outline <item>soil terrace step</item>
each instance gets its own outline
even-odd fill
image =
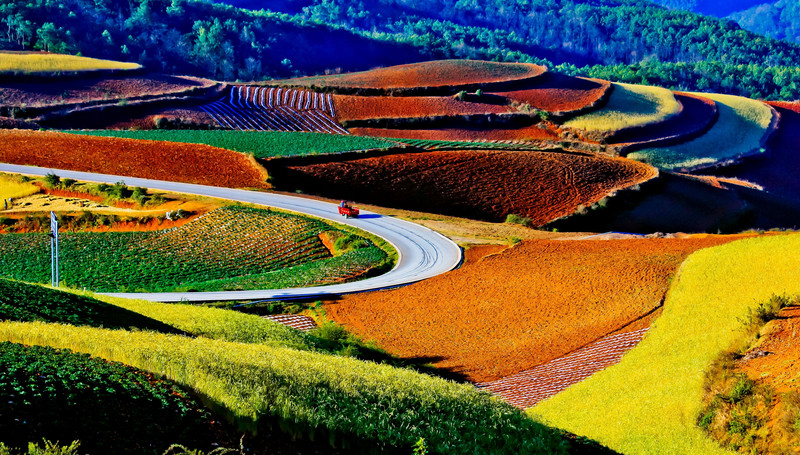
[[[602,370],[619,362],[624,354],[634,347],[642,340],[648,329],[608,336],[565,356],[528,370],[495,381],[476,384],[479,388],[487,390],[512,405],[522,409],[529,408]]]

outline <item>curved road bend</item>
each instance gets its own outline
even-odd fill
[[[359,219],[345,219],[339,215],[334,204],[308,199],[278,194],[173,182],[27,166],[0,163],[0,171],[43,176],[52,172],[63,178],[110,184],[120,181],[132,186],[218,198],[279,208],[337,222],[359,228],[383,238],[392,244],[399,253],[399,260],[392,270],[382,275],[359,281],[318,287],[243,291],[143,293],[116,293],[107,295],[164,302],[188,301],[193,302],[210,301],[309,298],[373,290],[404,285],[436,276],[454,269],[461,262],[462,252],[454,242],[440,234],[420,225],[398,219],[364,211]]]

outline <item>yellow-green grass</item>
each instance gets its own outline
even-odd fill
[[[612,132],[627,128],[638,127],[662,121],[681,112],[681,105],[670,90],[659,87],[618,83],[614,83],[612,92],[607,104],[602,108],[577,117],[566,122],[563,126],[594,132]]]
[[[617,451],[627,454],[729,454],[695,425],[701,407],[704,370],[744,332],[747,313],[774,294],[800,294],[800,234],[747,239],[695,252],[683,263],[666,299],[663,313],[641,343],[624,357],[620,363],[599,373],[529,410],[530,415],[539,416],[551,424],[593,439]]]
[[[81,72],[103,70],[132,70],[141,68],[141,64],[98,59],[63,54],[31,53],[0,52],[0,73],[35,74],[51,74],[67,72]]]
[[[774,114],[772,109],[760,101],[731,95],[696,93],[696,95],[710,98],[716,102],[719,112],[718,120],[706,134],[691,141],[672,146],[645,149],[629,154],[628,158],[639,160],[666,170],[689,169],[712,165],[746,155],[762,152],[765,139],[770,134]]]
[[[566,453],[566,447],[560,434],[536,422],[510,406],[469,385],[456,383],[384,365],[317,353],[255,344],[246,344],[147,332],[135,332],[34,322],[25,323],[0,321],[0,340],[24,344],[64,348],[123,363],[161,375],[192,388],[225,410],[242,427],[254,429],[261,423],[270,423],[276,417],[284,424],[295,425],[296,431],[326,428],[347,438],[364,439],[380,445],[410,448],[420,438],[424,438],[433,453]]]
[[[30,183],[21,181],[15,177],[4,175],[0,175],[0,201],[10,199],[20,198],[34,194],[40,191],[40,188]]]

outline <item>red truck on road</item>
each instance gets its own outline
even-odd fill
[[[338,210],[339,214],[348,218],[352,217],[357,218],[359,214],[359,208],[352,206],[346,201],[342,201],[338,206]]]

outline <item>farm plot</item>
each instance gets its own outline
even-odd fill
[[[609,134],[628,128],[634,128],[663,121],[680,113],[681,105],[670,90],[659,87],[614,83],[611,95],[606,105],[600,109],[572,119],[564,123],[565,127],[580,129],[589,132]]]
[[[496,380],[531,368],[562,356],[626,326],[631,330],[640,329],[632,322],[658,308],[672,277],[685,257],[695,250],[730,241],[722,236],[705,239],[666,239],[587,241],[525,241],[511,248],[477,247],[468,249],[466,264],[453,272],[399,289],[346,296],[340,301],[325,303],[326,313],[364,339],[374,340],[384,349],[404,357],[436,359],[435,366],[463,374],[476,382]]]
[[[656,169],[629,160],[555,152],[467,151],[400,154],[327,163],[292,166],[272,165],[269,171],[277,188],[295,189],[385,206],[467,217],[474,219],[501,220],[511,213],[529,217],[534,224],[543,224],[555,218],[573,213],[579,205],[591,205],[611,192],[656,177]]]
[[[376,69],[368,71],[324,76],[315,76],[279,81],[275,81],[276,84],[295,87],[321,87],[347,89],[369,89],[387,91],[399,91],[412,88],[446,88],[454,93],[458,91],[464,86],[499,83],[514,81],[522,81],[538,77],[547,72],[546,67],[524,63],[502,63],[474,60],[439,60],[435,61],[408,64]]]
[[[350,129],[351,133],[355,135],[390,138],[400,138],[424,140],[471,141],[555,141],[559,140],[559,133],[548,127],[541,127],[537,124],[532,126],[516,128],[468,129],[451,128],[429,129],[368,128],[356,127]]]
[[[23,75],[52,75],[75,72],[79,73],[103,70],[133,70],[142,68],[141,64],[98,59],[62,54],[57,54],[34,52],[22,52],[0,51],[0,74]]]
[[[0,205],[9,199],[19,198],[35,194],[41,191],[41,188],[29,182],[23,182],[13,176],[0,174]]]
[[[800,291],[797,271],[800,267],[800,256],[791,253],[800,248],[800,234],[751,238],[699,251],[687,258],[670,288],[661,317],[640,344],[626,355],[620,363],[595,375],[531,409],[530,413],[569,431],[592,438],[616,451],[627,454],[730,454],[695,424],[702,407],[704,371],[747,330],[745,322],[760,303],[766,301],[774,294],[797,295]]]
[[[733,161],[744,156],[759,154],[765,151],[766,143],[777,122],[777,116],[774,110],[767,105],[759,101],[731,95],[713,94],[701,94],[696,95],[712,99],[717,103],[719,118],[712,128],[705,134],[698,138],[678,145],[643,149],[629,154],[629,158],[645,162],[665,170],[691,170],[715,166],[727,161]]]
[[[265,158],[285,156],[296,156],[337,153],[391,148],[400,146],[399,142],[393,142],[376,138],[362,137],[351,135],[337,135],[318,133],[309,133],[266,131],[189,130],[118,131],[114,130],[102,130],[98,131],[67,131],[75,134],[101,136],[146,140],[202,144],[254,155],[257,158]]]
[[[119,175],[129,175],[135,177],[238,188],[245,187],[265,188],[265,171],[245,154],[203,145],[194,145],[112,138],[81,136],[70,134],[36,131],[0,131],[0,162]]]
[[[417,118],[482,114],[498,114],[515,111],[504,103],[494,104],[466,101],[459,101],[453,97],[419,96],[372,96],[334,95],[333,99],[337,108],[337,120],[344,122],[354,120],[400,118]]]
[[[98,291],[177,290],[197,286],[218,290],[238,286],[235,278],[257,276],[291,267],[306,265],[313,261],[331,257],[330,251],[320,242],[319,233],[332,229],[324,223],[292,215],[279,214],[264,210],[225,207],[211,212],[185,225],[161,231],[92,233],[63,233],[61,240],[62,279],[70,287],[84,287]],[[49,275],[49,250],[46,234],[0,234],[0,251],[5,261],[1,276],[33,282],[47,282]],[[327,275],[317,276],[318,268],[304,275],[288,274],[297,286],[315,284],[321,281],[335,282],[355,273],[348,265],[351,259],[368,269],[370,261],[357,262],[363,254],[358,249],[353,256],[342,255],[337,267],[323,268]],[[279,279],[274,282],[262,278],[259,284],[283,284]],[[221,280],[216,286],[209,285],[215,280]]]
[[[199,108],[214,118],[222,127],[239,130],[280,131],[302,131],[338,134],[350,134],[335,121],[336,113],[332,95],[302,90],[254,86],[232,86],[228,96]]]
[[[497,92],[492,92],[493,95],[503,96],[516,103],[528,105],[532,108],[543,110],[554,113],[566,113],[580,110],[591,106],[602,99],[611,86],[611,82],[598,80],[572,77],[550,72],[544,75],[529,88],[511,91]]]

